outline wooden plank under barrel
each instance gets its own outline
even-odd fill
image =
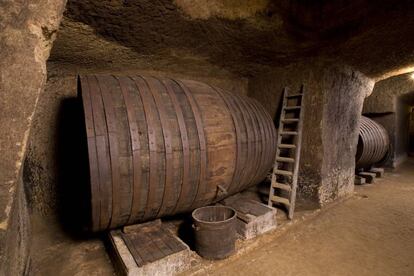
[[[142,76],[87,75],[79,77],[79,92],[82,97],[88,143],[91,189],[92,231],[98,231],[149,220],[170,215],[191,211],[196,208],[210,204],[262,181],[271,167],[275,156],[275,129],[271,118],[261,105],[253,99],[232,94],[219,88],[195,81]]]

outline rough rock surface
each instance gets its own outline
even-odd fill
[[[363,110],[364,113],[383,113],[396,112],[396,106],[397,102],[396,99],[414,92],[414,79],[411,78],[411,74],[404,74],[393,77],[377,82],[374,87],[373,93],[365,100]]]
[[[280,107],[283,88],[287,86],[294,92],[299,91],[301,83],[305,85],[305,118],[303,131],[299,186],[299,196],[310,201],[315,204],[320,205],[351,194],[353,190],[353,184],[355,164],[356,145],[359,129],[359,119],[361,115],[363,101],[365,97],[371,93],[374,82],[362,74],[345,66],[334,65],[324,62],[312,60],[305,63],[297,64],[287,67],[276,69],[267,75],[249,80],[249,96],[254,97],[263,104],[274,118],[278,121],[277,112]]]
[[[371,78],[383,78],[397,71],[409,68],[413,71],[414,41],[408,38],[414,31],[414,23],[411,19],[414,14],[414,2],[386,0],[374,3],[368,0],[346,1],[319,1],[310,3],[294,0],[273,1],[267,0],[245,1],[241,4],[233,0],[218,1],[148,0],[141,1],[71,0],[67,4],[66,18],[72,21],[72,25],[64,24],[59,30],[60,35],[56,43],[65,46],[54,49],[52,59],[71,62],[98,61],[103,57],[82,49],[89,49],[88,43],[95,41],[94,36],[88,40],[66,39],[65,33],[70,33],[75,25],[88,27],[99,37],[118,44],[117,50],[112,53],[111,60],[117,60],[118,51],[127,48],[140,55],[151,59],[151,63],[184,55],[199,61],[205,61],[244,76],[252,76],[270,69],[274,66],[282,66],[311,57],[318,56],[350,65]],[[77,51],[66,51],[69,47]],[[130,60],[130,65],[134,64],[135,60]]]
[[[376,83],[372,94],[364,101],[363,113],[366,114],[385,127],[390,137],[391,147],[392,152],[390,158],[386,164],[390,166],[395,167],[402,163],[406,159],[409,146],[409,133],[409,118],[410,106],[414,106],[414,80],[409,73],[389,78]]]
[[[21,182],[21,169],[32,118],[38,97],[44,83],[46,72],[46,63],[63,11],[65,0],[40,0],[38,1],[4,1],[0,2],[0,82],[0,109],[2,114],[0,118],[0,147],[1,151],[0,162],[0,275],[19,275],[27,268],[28,250],[27,244],[30,237],[30,226],[28,222],[28,213],[25,196]]]
[[[237,0],[212,0],[208,1],[200,0],[174,0],[174,4],[182,10],[186,14],[190,16],[191,18],[206,19],[213,17],[232,19],[237,19],[253,17],[256,13],[260,13],[265,11],[268,5],[268,0],[249,0],[241,2]]]
[[[144,71],[148,74],[159,74],[170,75],[194,79],[204,79],[202,78],[214,79],[215,82],[228,79],[235,83],[235,80],[239,80],[243,83],[234,86],[230,90],[239,91],[245,89],[248,80],[232,73],[216,64],[212,64],[207,59],[193,54],[192,51],[181,49],[171,49],[165,53],[160,53],[152,55],[147,55],[143,51],[124,46],[118,42],[113,40],[108,40],[104,37],[96,33],[92,27],[86,24],[75,21],[69,18],[63,18],[59,32],[59,38],[54,44],[49,61],[55,64],[59,64],[63,65],[61,71],[71,74],[78,72],[131,72]]]

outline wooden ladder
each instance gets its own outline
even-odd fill
[[[288,89],[284,87],[283,96],[283,102],[277,136],[277,145],[276,156],[272,174],[268,205],[281,204],[286,207],[288,218],[292,220],[295,206],[298,175],[301,146],[302,132],[304,109],[304,86],[302,85],[299,93],[295,94],[289,94]]]

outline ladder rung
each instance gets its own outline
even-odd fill
[[[298,132],[294,131],[283,131],[279,133],[281,134],[279,135],[298,135]]]
[[[291,98],[303,96],[303,94],[294,94],[290,95],[287,95],[288,98]]]
[[[289,118],[285,119],[280,120],[284,123],[292,123],[299,122],[299,119],[293,118]]]
[[[292,172],[284,170],[275,170],[275,171],[274,173],[279,175],[292,176],[293,174]]]
[[[288,149],[295,149],[296,147],[296,145],[292,144],[279,144],[278,146],[279,148]]]
[[[287,110],[292,110],[301,109],[301,106],[288,106],[283,109]]]
[[[295,159],[294,158],[282,157],[278,156],[277,158],[276,156],[276,161],[282,162],[293,163],[294,163]]]
[[[292,190],[290,185],[286,184],[282,184],[282,183],[275,182],[272,186],[274,188],[276,188],[281,189],[286,191],[290,191]]]
[[[271,201],[274,202],[285,204],[285,205],[290,206],[290,201],[286,198],[281,197],[272,195],[271,197]]]

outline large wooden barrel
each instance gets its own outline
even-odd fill
[[[229,93],[218,88],[196,81],[138,76],[89,75],[79,77],[79,92],[82,96],[88,144],[91,190],[92,230],[97,231],[190,211],[196,208],[207,205],[240,191],[263,180],[271,167],[275,156],[276,135],[272,119],[260,104],[253,99]]]

